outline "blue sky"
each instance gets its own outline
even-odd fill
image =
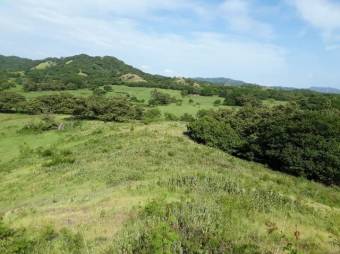
[[[340,0],[95,0],[0,0],[0,54],[15,55],[37,59],[52,56],[67,56],[82,53],[93,55],[113,55],[147,72],[171,76],[202,77],[228,77],[266,85],[276,85],[302,87],[317,86],[330,86],[340,88]]]

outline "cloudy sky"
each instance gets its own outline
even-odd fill
[[[340,88],[340,0],[0,0],[0,55],[15,55],[37,59],[51,56],[67,56],[82,53],[93,55],[112,55],[148,72],[172,76],[203,77],[228,77],[266,85],[276,85],[301,87],[316,86],[331,86]]]

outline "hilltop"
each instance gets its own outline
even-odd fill
[[[0,114],[1,147],[6,147],[1,153],[0,212],[7,224],[16,229],[27,228],[26,233],[16,232],[16,241],[21,241],[21,247],[29,238],[36,253],[174,253],[214,250],[218,253],[288,253],[297,253],[339,253],[340,193],[338,189],[272,171],[260,164],[241,160],[215,149],[194,143],[184,134],[185,124],[178,122],[162,122],[146,125],[139,123],[106,123],[94,121],[73,122],[60,115],[56,120],[65,123],[65,131],[54,130],[41,132],[21,131],[26,123],[39,121],[39,116],[11,115]]]
[[[183,79],[179,83],[177,78],[173,78],[157,75],[152,75],[126,64],[122,61],[114,57],[109,56],[99,57],[94,57],[84,54],[74,56],[58,58],[48,58],[40,60],[33,60],[16,57],[10,57],[0,56],[0,71],[7,72],[21,72],[20,83],[25,84],[26,90],[55,90],[76,89],[90,87],[96,87],[104,85],[110,85],[116,82],[124,83],[133,85],[137,85],[141,83],[147,83],[151,86],[160,85],[164,87],[183,85],[193,86],[195,82],[188,79]],[[38,83],[39,88],[36,87]]]

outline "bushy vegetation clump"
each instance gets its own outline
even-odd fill
[[[173,103],[174,103],[178,100],[177,99],[166,93],[161,92],[156,89],[155,90],[151,92],[151,97],[149,101],[149,105],[153,106],[162,105],[167,105]]]
[[[26,100],[24,97],[17,93],[9,92],[0,93],[0,112],[7,113],[11,112],[16,113],[43,114],[55,113],[64,114],[71,114],[80,119],[96,119],[106,121],[114,121],[121,122],[131,120],[142,120],[144,108],[139,104],[133,103],[129,98],[123,97],[115,97],[117,98],[100,96],[82,97],[78,97],[68,94],[46,95],[40,96],[30,100]]]
[[[84,240],[80,234],[74,234],[69,230],[63,229],[58,232],[54,228],[50,226],[46,226],[37,232],[30,232],[24,228],[14,229],[5,224],[1,219],[0,221],[0,253],[5,254],[26,254],[35,253],[39,254],[50,253],[68,253],[77,254],[84,253],[85,249]]]
[[[97,97],[91,97],[78,103],[73,111],[73,115],[78,118],[83,119],[96,119],[104,121],[111,121],[122,122],[130,120],[141,120],[143,117],[143,109],[141,106],[133,104],[125,98],[107,98],[101,97],[95,96]]]
[[[10,113],[21,112],[25,111],[26,101],[25,97],[19,94],[12,92],[8,92],[4,91],[0,93],[0,112],[6,113]]]
[[[191,138],[201,143],[220,148],[225,151],[240,157],[270,165],[274,169],[282,171],[297,176],[301,176],[327,184],[331,184],[340,185],[340,113],[335,109],[317,110],[319,111],[302,110],[296,107],[281,107],[272,108],[260,107],[261,108],[248,107],[236,112],[222,110],[215,112],[202,112],[198,115],[198,119],[188,125],[188,133]]]
[[[19,132],[22,133],[28,133],[33,132],[38,133],[51,130],[57,130],[62,124],[63,123],[58,123],[54,117],[50,115],[43,115],[39,121],[33,121],[26,123],[23,127]]]

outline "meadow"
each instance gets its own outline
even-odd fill
[[[145,124],[139,122],[121,123],[106,123],[98,121],[78,121],[62,115],[55,116],[56,121],[65,123],[65,130],[36,131],[23,128],[28,124],[33,125],[41,120],[41,116],[31,116],[16,114],[0,114],[0,214],[5,224],[15,229],[25,228],[29,239],[34,242],[32,253],[321,253],[340,253],[340,188],[328,187],[318,183],[272,171],[263,165],[238,159],[217,149],[197,144],[185,136],[186,123],[161,121]],[[149,90],[133,88],[136,97],[148,99]],[[211,105],[215,98],[195,98],[202,105]],[[116,86],[114,93],[129,92],[129,88]],[[171,113],[177,112],[174,104]],[[87,91],[76,91],[78,95]]]
[[[179,117],[186,113],[190,114],[194,116],[199,110],[216,108],[213,103],[217,100],[223,101],[223,98],[216,96],[199,96],[189,95],[182,98],[180,91],[176,90],[166,89],[157,89],[157,90],[170,95],[178,99],[182,100],[182,105],[176,105],[175,103],[168,105],[160,106],[156,107],[163,113],[170,113],[175,115]],[[141,87],[132,87],[121,85],[112,85],[112,91],[107,93],[105,96],[125,96],[127,95],[136,97],[139,100],[143,100],[147,103],[151,96],[151,92],[155,89],[153,88]],[[17,86],[8,90],[11,91],[16,92],[24,96],[29,99],[44,95],[59,94],[61,91],[41,91],[27,92],[23,90],[22,86]],[[75,96],[88,96],[92,95],[92,91],[88,89],[80,89],[78,90],[67,90],[62,92],[71,94]]]

